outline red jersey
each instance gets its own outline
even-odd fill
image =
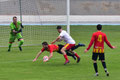
[[[93,51],[95,53],[104,53],[104,43],[105,41],[107,45],[111,48],[113,48],[109,41],[108,42],[106,34],[100,31],[96,31],[98,32],[93,33],[90,43],[87,49],[88,51],[94,42],[94,46]]]
[[[52,45],[48,45],[48,50],[46,51],[49,51],[51,53],[55,51],[58,51],[59,48],[58,45],[50,44]],[[40,50],[43,52],[46,50],[43,48]]]

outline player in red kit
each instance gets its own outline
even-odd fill
[[[94,45],[92,59],[94,64],[94,68],[96,73],[96,76],[100,75],[98,73],[97,65],[97,61],[96,63],[98,56],[100,61],[101,60],[103,66],[107,76],[109,76],[109,71],[108,73],[105,61],[104,50],[104,42],[106,42],[106,43],[109,47],[113,49],[117,47],[111,45],[109,41],[108,42],[107,37],[105,33],[101,32],[102,28],[102,25],[98,24],[97,27],[98,32],[97,30],[97,32],[93,33],[90,43],[87,49],[85,49],[85,52],[87,52],[91,47],[94,42]]]
[[[33,62],[36,61],[41,54],[42,53],[45,51],[51,52],[50,53],[50,57],[49,55],[48,60],[50,60],[52,58],[53,54],[53,52],[58,52],[56,53],[62,54],[61,49],[65,46],[60,44],[59,45],[53,44],[48,44],[47,42],[43,42],[42,44],[43,48],[41,50],[37,55],[33,61]],[[66,53],[69,57],[70,56],[74,58],[75,61],[76,59],[75,55],[71,53],[68,51],[66,51]],[[77,44],[79,45],[77,45],[71,49],[73,50],[77,49],[79,47],[84,45]]]

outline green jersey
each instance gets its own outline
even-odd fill
[[[10,24],[11,32],[9,33],[14,34],[13,31],[13,30],[18,31],[20,30],[21,26],[21,22],[19,21],[17,21],[17,25],[16,26],[13,22]]]

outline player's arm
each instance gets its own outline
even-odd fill
[[[88,48],[86,48],[84,52],[86,53],[91,47],[95,39],[95,38],[94,34],[93,34],[90,42]]]
[[[59,36],[50,44],[53,44],[61,38],[61,36]]]
[[[117,47],[113,46],[112,46],[108,40],[106,34],[105,37],[105,41],[108,46],[113,49]]]
[[[42,51],[40,51],[37,55],[33,61],[34,62],[37,60],[40,55],[41,55]]]
[[[51,52],[49,57],[48,58],[49,61],[53,56],[53,52]]]
[[[22,29],[23,28],[25,27],[21,24],[23,23],[20,24]]]

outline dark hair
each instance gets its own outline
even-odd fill
[[[48,45],[48,43],[47,42],[43,42],[42,45]]]
[[[14,16],[13,19],[18,17]]]
[[[97,25],[97,30],[102,30],[102,25],[100,24]]]
[[[61,26],[57,26],[56,30],[57,29],[62,29],[62,27]]]

